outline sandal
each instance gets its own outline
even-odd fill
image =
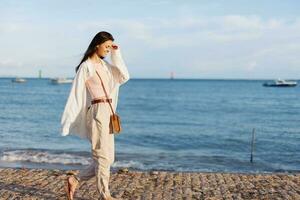
[[[74,175],[76,174],[71,173],[67,173],[67,175],[71,175],[67,177],[65,181],[65,190],[67,195],[67,199],[69,200],[73,200],[73,196],[75,191],[74,189],[72,196],[71,194],[72,190],[71,192],[71,186],[69,180],[70,177],[74,177],[79,184],[79,179]]]

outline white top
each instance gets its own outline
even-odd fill
[[[113,74],[116,73],[116,74],[118,73],[113,71],[115,70],[110,71],[108,67],[101,62],[102,63],[94,64],[93,64],[96,71],[97,71],[99,75],[99,76],[96,74],[95,72],[94,75],[89,77],[85,82],[86,85],[90,95],[92,99],[97,99],[101,98],[106,97],[106,95],[103,89],[100,78],[99,77],[100,76],[102,80],[103,84],[108,95],[110,98],[110,94],[114,87],[115,87],[115,83]],[[110,69],[114,69],[116,68],[112,68]]]
[[[86,113],[88,107],[91,103],[92,97],[86,85],[86,81],[96,74],[96,70],[97,66],[89,59],[86,59],[80,66],[73,80],[72,85],[61,119],[61,135],[64,136],[71,134],[78,136],[83,139],[87,138]],[[130,79],[129,73],[125,64],[122,58],[120,47],[117,49],[111,49],[111,64],[106,61],[101,59],[102,65],[109,78],[109,83],[104,83],[107,91],[109,87],[109,98],[112,98],[112,106],[115,112],[117,107],[119,87]],[[103,90],[100,83],[99,89]],[[100,75],[103,80],[101,73]],[[109,86],[107,89],[107,85]]]

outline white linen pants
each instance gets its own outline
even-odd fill
[[[88,134],[88,138],[91,144],[91,149],[93,161],[86,169],[80,170],[77,176],[80,180],[88,180],[93,177],[96,176],[97,189],[100,195],[100,198],[105,198],[110,197],[109,183],[110,173],[110,167],[113,163],[115,158],[114,153],[114,134],[111,134],[111,130],[109,124],[111,112],[108,102],[99,102],[101,103],[92,104],[87,113],[87,120]]]

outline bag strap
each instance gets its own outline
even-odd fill
[[[98,72],[97,73],[97,69],[96,72],[99,78],[100,78],[101,84],[104,90],[105,94],[107,98],[108,99],[109,99],[108,95],[106,91],[102,80]],[[111,104],[109,100],[108,101],[108,102],[110,106],[112,112],[114,115],[114,112]]]

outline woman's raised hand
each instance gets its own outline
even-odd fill
[[[118,45],[114,44],[112,44],[112,48],[116,50],[117,48],[118,50]]]

